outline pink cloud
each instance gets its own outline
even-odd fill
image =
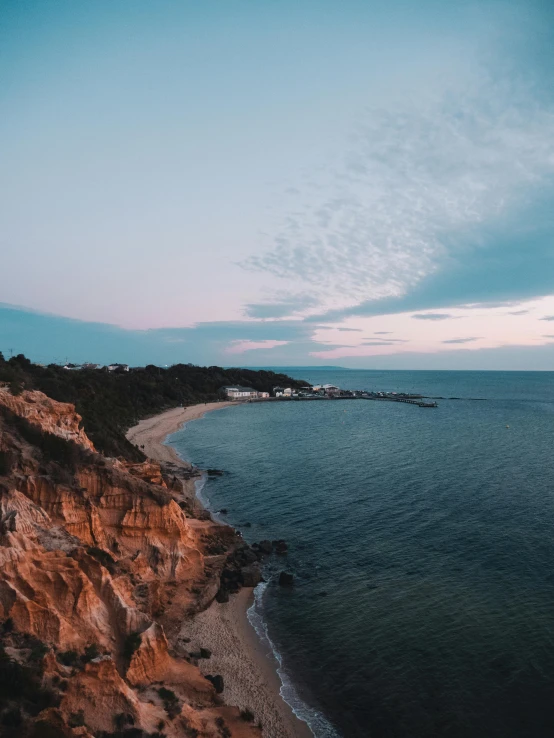
[[[236,340],[231,343],[231,345],[226,348],[224,353],[229,354],[238,354],[257,349],[269,349],[288,344],[290,341],[268,340],[253,341],[249,340]]]

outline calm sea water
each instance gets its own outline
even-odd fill
[[[249,540],[284,538],[290,543],[288,557],[268,564],[268,582],[257,606],[295,690],[287,694],[297,710],[310,719],[316,737],[528,737],[554,734],[554,373],[329,371],[302,372],[302,378],[352,388],[414,392],[457,399],[440,400],[437,410],[364,400],[246,405],[209,414],[171,438],[182,455],[201,466],[223,468],[228,474],[207,483],[204,491],[212,509],[228,508],[227,518]],[[272,577],[284,567],[294,572],[297,584],[290,590],[277,587]]]

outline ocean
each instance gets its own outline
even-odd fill
[[[248,404],[211,413],[170,437],[179,454],[201,467],[224,469],[225,476],[208,480],[202,492],[212,510],[228,509],[224,519],[241,531],[247,541],[285,538],[289,555],[270,560],[251,616],[259,630],[264,628],[281,660],[287,700],[309,722],[316,738],[534,737],[554,735],[554,374],[537,372],[471,372],[320,370],[295,371],[298,378],[354,389],[414,392],[441,398],[435,410],[395,403],[358,400]],[[283,568],[294,573],[295,585],[289,589],[277,586],[276,577]]]

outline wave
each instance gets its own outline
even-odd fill
[[[295,716],[307,724],[315,738],[342,738],[321,712],[309,706],[301,699],[295,686],[283,666],[283,658],[269,636],[267,625],[262,615],[263,597],[269,582],[262,582],[254,589],[254,602],[248,610],[247,615],[249,621],[261,642],[269,646],[278,664],[277,672],[281,682],[280,694],[283,699],[291,708]]]
[[[262,604],[263,596],[267,587],[268,582],[262,582],[254,589],[254,601],[247,613],[248,620],[254,629],[260,641],[268,646],[271,650],[277,663],[277,673],[281,682],[280,693],[281,697],[291,708],[296,717],[307,724],[315,738],[341,738],[341,736],[322,714],[317,710],[308,706],[300,697],[296,688],[283,666],[283,658],[269,636],[267,626],[262,615]],[[195,495],[205,509],[209,510],[213,518],[221,522],[228,524],[227,522],[218,517],[211,507],[210,501],[203,491],[208,480],[208,475],[203,473],[201,478],[195,481]]]

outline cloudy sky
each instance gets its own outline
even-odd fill
[[[266,0],[94,0],[5,0],[0,11],[0,210],[0,352],[24,352],[38,361],[187,362],[246,366],[330,364],[355,367],[554,369],[554,58],[552,54],[554,7],[544,0]]]

